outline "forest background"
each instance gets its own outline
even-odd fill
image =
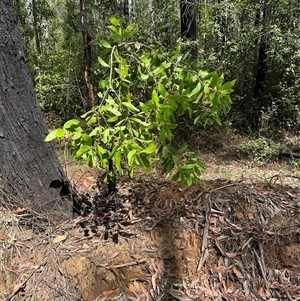
[[[231,131],[247,134],[253,134],[276,139],[286,133],[297,134],[299,130],[300,78],[299,80],[300,58],[299,42],[300,30],[299,26],[300,8],[296,0],[257,1],[253,0],[232,0],[184,1],[189,5],[195,5],[197,36],[196,42],[197,62],[201,69],[225,74],[225,80],[237,79],[232,98],[232,110],[221,113],[222,124]],[[133,40],[169,52],[185,42],[180,39],[180,1],[168,0],[163,1],[157,0],[122,1],[112,0],[99,1],[51,0],[13,0],[36,93],[41,107],[50,122],[50,127],[54,127],[74,117],[79,116],[91,107],[93,101],[97,104],[97,89],[103,73],[103,68],[98,61],[100,50],[100,41],[109,37],[109,16],[113,15],[123,20],[124,25],[131,23],[137,24]],[[197,130],[189,119],[184,119],[182,125],[193,131]]]

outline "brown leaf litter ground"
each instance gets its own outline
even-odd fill
[[[38,223],[28,223],[28,216],[34,216],[27,208],[11,209],[8,204],[2,204],[0,215],[0,300],[82,300],[86,301],[123,300],[147,301],[170,300],[188,301],[197,300],[300,300],[300,206],[299,175],[293,170],[273,162],[264,166],[254,166],[245,161],[218,163],[218,158],[211,155],[205,159],[209,167],[200,184],[181,189],[176,183],[149,178],[132,181],[125,178],[119,181],[119,193],[114,197],[103,197],[103,192],[94,191],[95,170],[78,167],[71,174],[72,181],[84,194],[85,214],[44,229],[38,229]],[[220,176],[227,179],[215,179]]]

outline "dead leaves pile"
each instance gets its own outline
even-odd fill
[[[39,291],[34,284],[37,279],[43,279],[44,283],[58,291],[54,283],[50,283],[48,277],[51,269],[55,268],[55,277],[63,276],[65,280],[59,292],[65,292],[57,300],[105,301],[114,300],[152,301],[163,300],[195,301],[225,300],[229,301],[256,300],[300,300],[300,192],[294,188],[263,184],[254,184],[221,180],[204,183],[181,190],[176,184],[148,182],[123,182],[119,190],[120,194],[115,201],[116,209],[95,206],[96,210],[89,215],[59,224],[51,233],[43,233],[41,242],[35,238],[31,242],[14,239],[14,249],[16,253],[26,250],[28,255],[39,245],[49,246],[43,260],[29,257],[11,267],[6,260],[1,261],[2,275],[14,275],[6,290],[0,293],[0,300],[10,301],[18,295],[29,300],[38,300],[42,295],[32,296]],[[88,290],[82,283],[94,282],[94,290],[98,279],[84,279],[84,275],[77,270],[68,270],[63,262],[76,257],[81,258],[83,271],[90,277],[102,273],[111,273],[110,277],[104,277],[107,285],[96,289],[94,298],[84,297],[83,287]],[[0,243],[10,253],[12,247],[7,245],[13,236],[7,228],[0,229]],[[166,223],[173,226],[166,228],[165,240],[158,241],[156,237]],[[190,231],[190,240],[178,241],[184,231]],[[114,233],[119,233],[120,239],[118,244],[111,243],[112,237]],[[118,249],[109,253],[113,245]],[[113,233],[106,238],[105,233]],[[83,226],[82,232],[77,230]],[[131,270],[129,278],[127,270]],[[128,257],[123,256],[127,251]]]

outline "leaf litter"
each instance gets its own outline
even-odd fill
[[[299,231],[300,205],[300,193],[298,188],[267,183],[251,183],[244,181],[216,180],[204,181],[198,185],[182,189],[177,184],[164,181],[144,180],[134,181],[123,178],[118,185],[119,193],[113,197],[104,197],[103,191],[84,193],[85,203],[82,215],[39,232],[32,232],[30,240],[28,229],[22,228],[23,211],[10,212],[9,218],[5,219],[6,203],[1,208],[2,225],[0,231],[1,241],[0,300],[68,300],[133,300],[138,301],[177,300],[181,301],[200,300],[300,300],[300,236]],[[12,213],[14,222],[18,218],[19,224],[14,235],[11,220]],[[10,243],[8,237],[15,237]]]

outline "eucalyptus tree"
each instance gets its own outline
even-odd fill
[[[4,206],[20,207],[33,210],[51,221],[55,221],[70,217],[72,213],[70,199],[61,197],[68,194],[68,188],[64,174],[52,146],[43,142],[48,131],[36,98],[27,63],[12,4],[11,0],[1,0],[0,5],[1,16],[0,23],[0,106],[1,113],[0,118],[0,204]]]

